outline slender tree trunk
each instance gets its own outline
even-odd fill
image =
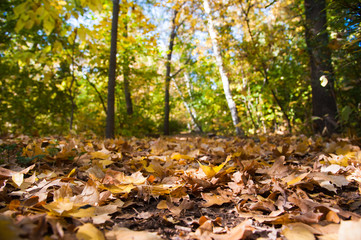
[[[231,114],[234,127],[237,135],[244,136],[244,131],[240,128],[239,124],[240,124],[236,105],[232,97],[232,94],[230,90],[229,81],[228,77],[226,73],[223,65],[223,61],[221,55],[218,45],[217,38],[217,34],[215,28],[214,30],[214,25],[208,0],[203,0],[203,4],[205,12],[207,15],[208,27],[208,31],[211,38],[213,49],[214,54],[216,59],[216,64],[217,64],[222,81],[225,95]]]
[[[75,54],[75,47],[77,34],[75,34],[74,39],[72,44],[72,48],[71,65],[72,66],[71,75],[72,78],[71,83],[69,88],[69,92],[71,103],[71,109],[70,122],[69,129],[72,130],[73,128],[74,115],[75,107],[76,107],[74,97],[75,99],[75,95],[72,89],[74,84],[76,80],[75,75]]]
[[[111,44],[110,55],[109,68],[108,91],[107,113],[106,128],[106,138],[114,138],[114,125],[115,111],[114,107],[115,99],[115,92],[116,64],[117,42],[117,30],[118,24],[119,4],[119,0],[113,0],[113,14],[112,12],[113,17],[112,21],[111,38]]]
[[[195,128],[197,132],[203,132],[201,127],[197,120],[197,116],[193,108],[194,107],[189,106],[188,102],[186,100],[183,95],[183,94],[178,85],[176,81],[174,79],[174,84],[182,100],[184,105],[188,112],[191,118],[192,124],[194,128]]]
[[[289,132],[292,134],[292,127],[291,122],[286,110],[280,101],[276,94],[275,90],[271,88],[271,92],[274,99],[276,103],[280,108],[283,114],[284,119],[286,120]],[[261,63],[261,69],[257,69],[262,75],[264,78],[264,83],[268,85],[269,81],[268,72],[266,64],[261,55],[259,51],[255,51],[255,53],[254,53],[258,58]],[[254,49],[256,49],[256,42],[252,33],[250,26],[250,21],[248,15],[250,10],[253,5],[248,5],[247,10],[246,10],[242,8],[242,11],[245,16],[245,19],[248,33],[250,36],[252,43]]]
[[[331,61],[331,52],[328,47],[329,39],[327,28],[326,3],[325,0],[304,0],[306,20],[306,41],[310,58],[312,95],[313,115],[316,119],[314,122],[314,132],[331,134],[335,132],[337,128],[337,123],[336,119],[337,113],[337,108],[334,90],[334,78],[333,69]],[[321,80],[325,78],[328,80],[321,85]]]
[[[105,105],[105,102],[102,95],[97,88],[95,84],[91,82],[88,78],[85,78],[90,85],[95,91],[98,97],[101,102],[103,109],[105,113],[106,115],[107,113],[107,109]]]
[[[165,101],[164,110],[164,127],[163,131],[164,135],[169,135],[170,131],[169,130],[169,124],[170,106],[170,102],[169,104],[170,98],[170,93],[169,93],[171,77],[171,62],[173,50],[174,42],[176,34],[176,19],[178,12],[178,10],[174,10],[173,17],[171,24],[171,31],[169,41],[168,51],[167,55],[166,66],[165,89],[165,94],[164,103]]]
[[[187,71],[186,72],[185,70],[184,77],[186,84],[188,93],[190,97],[191,101],[193,101],[193,85],[190,80],[189,77],[189,75]]]
[[[124,88],[124,92],[126,104],[127,114],[132,116],[133,112],[133,107],[130,90],[129,86],[130,74],[130,67],[129,50],[125,50],[125,51],[122,58],[122,71]],[[128,13],[128,4],[127,0],[123,0],[123,3],[124,7],[122,11],[124,24],[123,35],[124,39],[128,39],[128,21],[127,17]]]

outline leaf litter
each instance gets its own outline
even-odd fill
[[[336,137],[329,139],[318,137],[294,136],[290,137],[268,136],[252,139],[217,137],[210,138],[189,135],[155,138],[119,138],[111,140],[91,139],[83,137],[52,137],[33,139],[26,136],[0,139],[0,239],[117,239],[215,239],[355,239],[360,236],[361,176],[361,153],[359,141]]]

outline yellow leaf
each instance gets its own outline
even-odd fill
[[[86,33],[86,29],[82,26],[83,27],[78,28],[77,32],[80,40],[82,41],[86,41],[86,35],[87,37]]]
[[[53,30],[55,27],[55,20],[48,14],[45,18],[44,16],[43,24],[44,30],[47,35],[50,35]]]
[[[132,184],[127,184],[125,185],[115,185],[105,186],[101,186],[99,187],[107,190],[108,190],[112,193],[114,194],[123,193],[130,193],[133,188],[134,190],[135,186]]]
[[[313,231],[312,227],[302,223],[293,223],[295,224],[291,224],[285,225],[283,229],[282,230],[283,235],[288,239],[293,240],[314,240],[315,238],[313,233],[311,232]]]
[[[183,159],[188,160],[193,160],[193,158],[187,155],[183,155],[179,153],[174,153],[171,155],[171,159],[175,160],[179,160]]]
[[[27,1],[15,7],[14,8],[13,10],[16,18],[19,17],[20,14],[24,13],[27,9],[28,2]]]
[[[75,174],[76,170],[76,168],[73,168],[69,174],[67,175],[67,179],[68,178]]]
[[[62,198],[45,205],[43,206],[52,213],[56,215],[62,215],[64,212],[72,210],[74,207],[74,203],[67,198]]]
[[[63,49],[62,43],[59,41],[55,41],[53,45],[53,51],[56,53],[61,53]]]
[[[15,30],[17,33],[23,29],[25,25],[25,21],[21,19],[19,19],[16,24],[15,29]]]
[[[98,152],[91,152],[90,155],[92,156],[91,159],[104,159],[102,160],[107,159],[111,156],[110,155],[101,151],[96,151]]]
[[[26,30],[27,29],[31,29],[33,26],[35,22],[35,21],[31,19],[27,21],[25,25]]]
[[[163,239],[156,234],[157,233],[146,232],[148,231],[135,231],[125,228],[115,227],[114,230],[110,231],[106,233],[106,237],[109,239],[126,240],[160,240]]]
[[[225,165],[231,158],[231,156],[228,156],[225,162],[219,165],[214,167],[210,166],[203,165],[198,161],[199,164],[201,168],[208,178],[211,178],[215,176]]]
[[[95,207],[90,207],[85,209],[81,208],[80,208],[76,210],[74,210],[65,214],[66,216],[70,216],[78,218],[88,217],[92,217],[95,216],[95,209],[96,211]]]
[[[17,187],[20,187],[24,180],[24,174],[20,173],[14,173],[16,174],[12,175],[12,179],[14,183],[15,183]]]
[[[289,181],[287,183],[288,186],[296,184],[303,180],[309,173],[303,173]]]
[[[107,166],[115,162],[113,162],[113,161],[109,159],[104,159],[106,160],[100,160],[99,162],[99,166],[103,167],[101,168],[103,169]]]
[[[60,0],[62,1],[58,1],[58,4],[62,6],[65,6],[66,5],[66,1]]]
[[[103,233],[94,226],[94,225],[90,223],[87,223],[79,227],[78,228],[78,232],[77,230],[76,236],[78,240],[105,240]]]

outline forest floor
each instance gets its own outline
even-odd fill
[[[91,139],[84,137],[62,137],[32,138],[25,136],[0,139],[0,239],[118,239],[141,239],[145,240],[166,239],[228,239],[357,239],[361,234],[361,196],[360,192],[361,174],[361,159],[360,140],[336,137],[328,139],[317,136],[312,137],[300,136],[267,136],[254,139],[243,139],[231,137],[204,137],[187,135],[143,139],[131,138],[118,138],[114,140]]]

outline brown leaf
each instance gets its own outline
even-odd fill
[[[230,230],[227,234],[219,235],[221,234],[213,234],[212,237],[216,240],[236,240],[245,239],[252,233],[254,229],[252,226],[252,220],[250,219],[248,219],[239,224],[235,227]]]
[[[201,193],[203,199],[206,200],[206,203],[203,204],[204,207],[209,207],[213,205],[222,205],[222,204],[231,202],[231,199],[223,196],[210,193]]]

